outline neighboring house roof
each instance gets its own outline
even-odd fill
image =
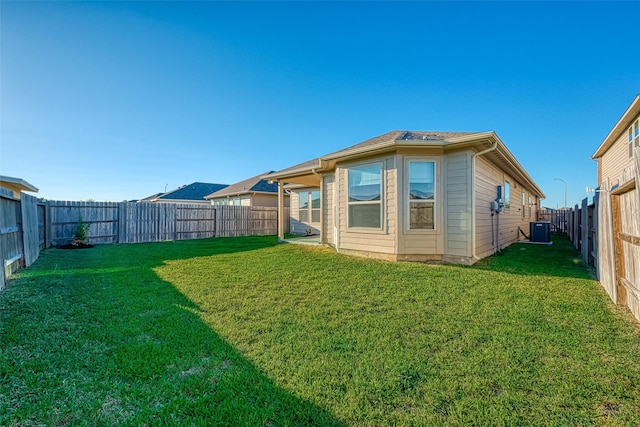
[[[160,192],[161,193],[156,193],[150,196],[140,199],[136,200],[132,200],[132,202],[148,202],[152,201],[156,199],[163,194],[165,194]]]
[[[0,175],[0,187],[6,188],[18,193],[21,191],[38,192],[38,188],[34,186],[26,181],[20,178],[11,177],[7,176]]]
[[[218,184],[198,182],[194,182],[194,183],[180,187],[179,188],[163,194],[151,200],[185,200],[204,201],[206,196],[228,186],[225,184]]]
[[[264,176],[274,172],[275,171],[269,171],[237,183],[228,186],[206,196],[205,199],[211,199],[253,193],[278,193],[278,184],[263,178]]]
[[[592,156],[591,158],[595,160],[603,156],[606,151],[617,141],[621,134],[627,131],[632,122],[640,113],[640,94],[638,94],[627,109]]]
[[[354,159],[374,154],[387,152],[400,147],[427,147],[449,149],[477,146],[479,151],[496,144],[496,149],[489,154],[506,169],[512,172],[514,176],[527,184],[537,192],[540,197],[544,198],[544,194],[500,139],[495,132],[456,132],[395,130],[349,147],[270,174],[264,178],[313,185],[310,174],[315,174],[324,170],[332,170],[335,166],[336,162]]]

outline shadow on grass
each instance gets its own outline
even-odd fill
[[[511,245],[498,254],[483,259],[470,268],[476,269],[522,275],[549,276],[591,279],[595,277],[592,267],[588,266],[566,236],[560,235],[552,235],[552,245],[542,245],[523,243],[516,243]]]
[[[0,299],[0,383],[7,392],[0,395],[0,425],[28,424],[75,425],[80,424],[115,425],[340,425],[333,415],[313,404],[298,398],[274,383],[203,321],[198,307],[169,283],[159,279],[152,269],[171,259],[186,259],[213,254],[236,253],[277,245],[275,237],[214,239],[209,242],[172,242],[127,246],[125,258],[119,245],[98,247],[87,251],[46,251],[36,265],[18,276]]]

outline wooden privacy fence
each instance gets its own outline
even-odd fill
[[[600,282],[611,298],[619,304],[628,306],[636,318],[640,321],[640,148],[636,148],[634,152],[634,163],[632,167],[625,170],[617,183],[612,184],[608,178],[601,185],[599,190],[598,217],[598,231],[599,235],[598,256],[600,261],[598,270]]]
[[[213,237],[224,237],[277,234],[277,207],[216,206],[200,204],[136,203],[90,202],[51,201],[46,203],[50,219],[47,223],[50,244],[55,246],[67,244],[72,240],[80,218],[89,225],[88,244],[155,242],[169,240],[183,240]],[[288,211],[284,214],[288,217]]]
[[[640,320],[640,148],[636,148],[634,154],[634,163],[632,167],[625,169],[622,175],[613,183],[608,179],[602,182],[591,203],[586,199],[571,209],[548,211],[542,214],[543,218],[551,221],[553,231],[566,233],[573,244],[580,252],[584,260],[595,267],[597,276],[601,284],[613,301],[620,305],[626,305],[638,320]]]
[[[6,277],[20,267],[27,267],[37,260],[41,249],[45,247],[44,225],[45,221],[45,206],[35,197],[22,193],[19,199],[5,193],[0,193],[0,290],[4,288]]]
[[[591,204],[586,197],[580,205],[576,205],[572,208],[568,208],[553,210],[547,210],[540,213],[540,220],[549,221],[551,225],[551,231],[555,233],[567,235],[574,246],[581,254],[582,258],[590,265],[597,267],[598,258],[597,249],[597,212],[596,205],[597,197]]]

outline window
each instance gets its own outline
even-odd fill
[[[529,218],[531,218],[532,214],[532,206],[533,204],[532,199],[533,198],[529,197],[529,203],[528,208],[529,214]]]
[[[348,227],[381,228],[382,222],[382,169],[381,164],[365,165],[348,169]]]
[[[522,216],[524,219],[525,215],[526,199],[526,197],[525,192],[523,190],[522,195]]]
[[[434,229],[434,213],[435,195],[434,191],[435,177],[435,162],[431,161],[410,161],[408,164],[408,177],[409,183],[408,187],[409,223],[409,229]]]
[[[314,223],[319,223],[320,221],[320,191],[318,190],[319,191],[314,191],[310,192],[311,200],[311,221]]]
[[[319,189],[314,191],[304,191],[299,193],[299,220],[302,222],[309,222],[309,218],[311,218],[311,222],[317,223],[320,222],[320,193]]]
[[[509,181],[505,181],[504,188],[505,193],[504,196],[504,207],[506,210],[510,209],[510,185]]]
[[[299,221],[304,222],[309,222],[309,213],[308,215],[309,207],[309,193],[305,191],[299,193]]]
[[[628,132],[628,140],[629,154],[629,158],[633,158],[633,153],[634,147],[640,147],[640,119],[635,121],[633,125],[629,127]]]

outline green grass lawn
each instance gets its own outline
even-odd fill
[[[85,251],[46,250],[33,267],[18,274],[0,296],[0,425],[249,425],[253,426],[306,425],[506,425],[640,425],[640,331],[629,313],[613,305],[565,238],[557,238],[552,246],[518,244],[472,267],[385,262],[344,256],[323,248],[277,243],[273,236],[125,245],[100,246]]]

